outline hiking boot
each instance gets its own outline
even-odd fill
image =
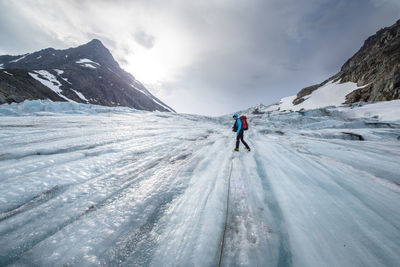
[[[239,151],[239,148],[235,148],[234,151]]]
[[[251,151],[251,149],[249,148],[246,149],[249,151]]]

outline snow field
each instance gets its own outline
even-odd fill
[[[298,111],[303,109],[307,110],[312,109],[316,109],[329,106],[338,106],[342,105],[345,101],[348,94],[357,89],[363,88],[364,86],[358,87],[356,83],[351,82],[341,83],[339,79],[337,82],[330,81],[324,85],[320,87],[309,95],[303,97],[305,100],[299,104],[295,105],[292,103],[295,98],[296,100],[297,95],[282,98],[279,104],[271,106],[271,110],[279,109],[281,111]]]

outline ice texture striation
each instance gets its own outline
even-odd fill
[[[225,218],[228,178],[232,166],[228,220],[222,259],[222,266],[397,266],[400,261],[400,121],[394,114],[386,116],[384,106],[376,104],[283,113],[260,107],[246,111],[250,127],[244,136],[253,151],[232,152],[236,135],[231,131],[232,115],[215,118],[182,114],[139,111],[127,108],[114,108],[66,102],[26,101],[20,104],[0,105],[0,266],[217,266]],[[398,110],[400,102],[390,102],[385,105]]]

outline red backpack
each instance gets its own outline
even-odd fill
[[[240,117],[242,124],[242,129],[244,130],[248,130],[248,128],[247,117],[243,115],[244,116],[240,116]]]

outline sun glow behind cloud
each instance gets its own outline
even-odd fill
[[[157,34],[154,44],[151,48],[143,47],[133,40],[132,40],[130,49],[131,53],[119,56],[125,58],[122,65],[140,81],[146,84],[159,84],[163,82],[175,80],[179,74],[181,70],[193,60],[194,53],[190,53],[190,43],[188,38],[184,38],[185,34],[179,34],[178,32],[170,31],[164,31]]]

